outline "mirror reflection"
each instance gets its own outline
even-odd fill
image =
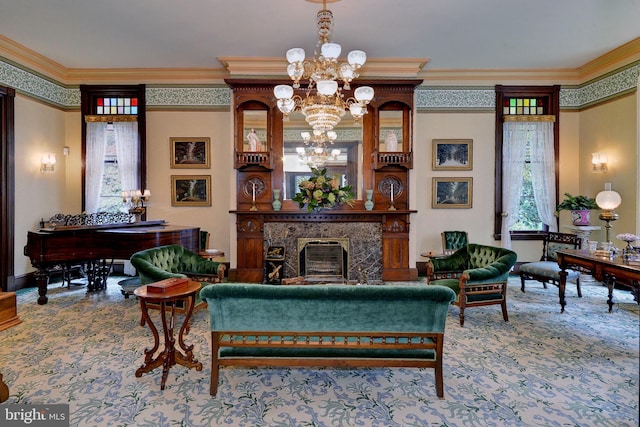
[[[357,199],[362,199],[362,145],[363,137],[362,126],[346,115],[334,130],[335,134],[327,132],[327,137],[322,140],[318,141],[318,136],[314,139],[313,131],[305,121],[302,113],[296,112],[291,114],[288,121],[284,123],[283,169],[284,173],[283,194],[284,199],[291,199],[298,190],[298,186],[300,182],[310,177],[311,167],[320,169],[327,168],[327,175],[340,176],[340,186],[351,185]]]
[[[267,128],[267,110],[243,110],[243,133],[244,137],[243,142],[243,152],[255,152],[268,151],[267,136],[266,128]]]
[[[380,135],[379,148],[379,152],[400,152],[404,151],[403,140],[404,140],[403,131],[403,111],[397,110],[381,110],[379,113],[380,124],[379,135]]]

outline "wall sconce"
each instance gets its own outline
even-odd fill
[[[607,172],[608,168],[608,159],[606,153],[600,153],[596,152],[592,154],[592,171],[596,173],[603,172]]]
[[[56,158],[55,153],[43,153],[41,157],[41,165],[40,169],[41,173],[54,173],[55,171]]]
[[[596,196],[596,204],[605,211],[599,214],[599,219],[600,219],[606,222],[605,228],[606,236],[606,242],[611,242],[610,237],[610,230],[612,227],[610,222],[618,219],[619,215],[614,211],[621,203],[621,196],[615,191],[611,191],[611,183],[604,183],[604,191],[599,192]]]

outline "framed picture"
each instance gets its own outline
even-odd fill
[[[206,169],[210,168],[210,137],[172,137],[170,140],[170,154],[171,168],[184,168],[195,169],[202,168]]]
[[[172,206],[211,206],[211,175],[179,175],[181,176],[172,175],[171,180],[172,198],[171,202]]]
[[[432,169],[435,170],[472,170],[472,139],[434,139],[433,142]]]
[[[432,199],[432,208],[472,208],[473,178],[469,177],[463,178],[450,178],[432,178],[433,182]]]

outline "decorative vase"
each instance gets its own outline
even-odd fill
[[[274,199],[272,203],[273,210],[278,211],[281,209],[282,203],[280,200],[281,193],[281,189],[273,189],[273,195]]]
[[[369,211],[373,209],[374,203],[372,200],[373,192],[373,190],[371,189],[367,189],[366,191],[365,189],[366,196],[366,200],[364,204],[365,208],[365,209]]]
[[[572,210],[571,213],[572,223],[573,225],[582,226],[589,225],[590,218],[589,215],[590,211],[588,210]]]

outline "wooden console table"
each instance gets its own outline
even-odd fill
[[[559,290],[559,302],[561,306],[561,312],[564,312],[564,308],[566,304],[565,298],[566,280],[568,274],[566,270],[573,267],[590,271],[591,275],[597,280],[603,282],[608,288],[608,298],[609,312],[611,312],[613,306],[612,295],[616,280],[631,284],[637,297],[638,296],[640,279],[640,261],[623,261],[621,257],[607,258],[590,254],[588,250],[562,250],[557,252],[558,264],[561,269],[560,273]],[[640,297],[637,302],[640,303]]]
[[[161,385],[161,390],[164,390],[169,369],[176,364],[180,364],[189,368],[195,367],[197,371],[202,371],[202,364],[195,359],[192,350],[194,345],[186,346],[182,336],[187,332],[189,323],[195,304],[196,294],[201,288],[201,283],[190,280],[187,286],[180,286],[175,289],[167,288],[165,292],[148,292],[147,285],[141,286],[134,291],[134,295],[139,299],[143,317],[153,333],[154,339],[154,346],[150,349],[145,349],[145,360],[143,365],[135,371],[135,376],[139,377],[161,365],[163,366]],[[160,342],[158,330],[152,321],[149,315],[147,303],[154,303],[159,304],[165,343],[165,349],[154,359],[154,354],[158,350]],[[177,301],[185,301],[185,316],[177,338],[179,349],[175,347],[176,340],[174,336],[174,325]],[[167,311],[171,313],[167,320]],[[184,350],[183,354],[180,349]]]

